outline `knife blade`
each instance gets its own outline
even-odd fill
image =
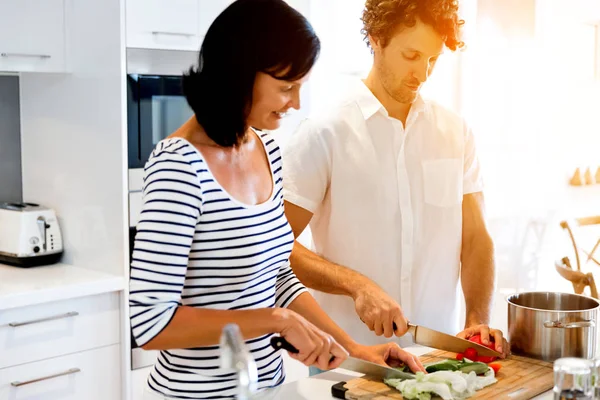
[[[400,379],[404,380],[409,379],[414,379],[415,375],[411,373],[403,372],[390,367],[386,367],[378,364],[352,357],[348,357],[339,367],[345,369],[384,379]],[[285,339],[281,337],[273,336],[270,341],[272,347],[277,350],[283,349],[295,354],[299,352],[296,348]]]
[[[479,344],[441,332],[421,326],[408,323],[408,332],[410,332],[413,337],[414,343],[428,347],[456,353],[463,353],[469,348],[474,348],[479,356],[488,356],[501,357],[503,354]]]
[[[411,373],[400,371],[390,367],[386,367],[381,365],[364,360],[352,357],[349,357],[343,361],[339,367],[345,369],[384,379],[399,379],[403,380],[410,379],[415,379],[416,375]]]

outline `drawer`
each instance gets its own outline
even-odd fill
[[[119,293],[110,293],[32,306],[0,311],[0,368],[17,365],[119,343],[120,342]]]
[[[120,355],[119,344],[102,348],[8,368],[0,370],[0,400],[116,400],[121,399],[121,369],[119,365]]]

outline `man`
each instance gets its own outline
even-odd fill
[[[407,330],[407,316],[414,323],[455,334],[459,331],[458,288],[460,279],[466,304],[466,324],[458,336],[466,338],[480,333],[484,344],[494,339],[497,350],[506,354],[509,349],[501,331],[488,327],[494,284],[493,244],[485,224],[482,178],[472,133],[458,116],[419,96],[419,90],[430,75],[445,46],[453,51],[460,47],[458,5],[455,0],[367,0],[362,19],[365,38],[375,58],[369,74],[334,111],[322,117],[304,122],[288,144],[284,157],[285,213],[297,238],[310,222],[315,253],[296,242],[291,260],[294,272],[305,285],[324,293],[315,293],[319,303],[341,327],[359,341],[372,344],[384,340],[373,336],[402,336]]]

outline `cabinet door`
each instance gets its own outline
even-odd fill
[[[114,400],[121,399],[121,385],[120,348],[119,344],[93,350],[4,369],[0,369],[0,400],[31,400],[35,399],[46,400]]]
[[[198,33],[198,0],[127,0],[126,7],[127,47],[135,48],[179,50],[197,51],[200,46],[200,39]]]
[[[0,71],[37,72],[66,72],[66,33],[64,0],[0,0]]]
[[[208,29],[216,17],[226,8],[234,1],[232,0],[199,0],[199,36],[204,37]]]
[[[6,310],[0,313],[0,368],[21,364],[118,343],[120,339],[119,302],[118,292],[85,297],[74,300],[62,301]]]

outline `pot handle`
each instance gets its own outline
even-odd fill
[[[570,322],[564,323],[560,321],[548,321],[544,322],[544,328],[559,328],[563,329],[578,328],[582,328],[595,327],[595,322],[590,320],[586,321]]]

